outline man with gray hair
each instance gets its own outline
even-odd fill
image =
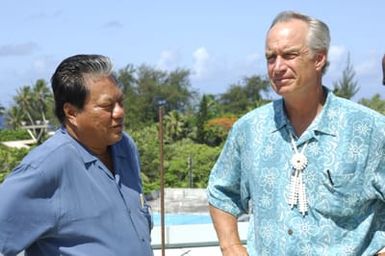
[[[385,245],[385,116],[363,106],[335,96],[322,82],[322,77],[326,70],[330,39],[328,26],[324,22],[297,12],[285,11],[276,16],[267,33],[265,51],[268,75],[273,89],[281,98],[247,113],[234,124],[221,154],[210,175],[208,190],[209,208],[224,256],[268,255],[376,255]],[[237,228],[237,217],[245,213],[252,213],[246,250],[240,240]]]
[[[77,55],[68,58],[61,62],[51,79],[55,102],[55,113],[62,126],[55,134],[41,145],[32,150],[12,172],[0,186],[0,255],[11,256],[23,250],[30,256],[80,255],[105,256],[135,255],[146,256],[153,256],[150,241],[150,232],[152,225],[150,213],[142,195],[139,156],[134,142],[123,130],[124,113],[123,100],[124,96],[112,71],[112,65],[108,57],[97,55]]]

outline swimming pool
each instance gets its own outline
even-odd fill
[[[201,224],[211,224],[212,222],[209,214],[196,214],[182,213],[174,214],[168,213],[166,214],[165,215],[165,226],[180,225]],[[153,212],[153,216],[154,226],[160,226],[160,213],[158,212]]]

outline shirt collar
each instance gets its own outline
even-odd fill
[[[67,137],[67,138],[77,151],[78,152],[80,157],[85,164],[88,164],[97,160],[96,156],[95,156],[88,151],[83,145],[69,134],[64,126],[62,126],[59,131],[65,136]]]
[[[314,134],[315,138],[320,133],[327,134],[335,136],[335,129],[333,129],[331,125],[332,123],[330,119],[331,110],[335,107],[337,98],[327,87],[323,86],[324,91],[326,99],[323,108],[321,112],[308,128],[307,130]],[[290,122],[284,109],[284,104],[283,97],[279,99],[274,101],[273,106],[275,126],[272,131],[273,132],[277,131],[290,124]]]

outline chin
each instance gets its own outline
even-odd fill
[[[109,141],[110,141],[109,145],[115,144],[116,143],[120,141],[122,137],[122,133],[118,134],[114,134],[113,136],[111,136]]]
[[[284,96],[292,93],[293,91],[293,87],[286,85],[285,86],[281,86],[275,87],[274,92],[275,90],[276,94],[281,95],[279,96]]]

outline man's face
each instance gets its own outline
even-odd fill
[[[266,56],[268,73],[273,90],[278,94],[282,96],[288,96],[295,92],[297,94],[300,92],[305,95],[308,89],[319,86],[321,73],[321,68],[316,65],[315,56],[312,55],[307,45],[308,26],[305,22],[298,20],[289,20],[291,21],[276,23],[267,34],[265,51]]]
[[[76,117],[76,126],[78,132],[77,136],[79,141],[90,149],[95,149],[104,148],[117,142],[121,139],[123,128],[124,113],[123,104],[123,95],[116,83],[111,77],[100,77],[98,78],[87,78],[86,81],[89,94],[86,100],[83,110],[77,113]]]

